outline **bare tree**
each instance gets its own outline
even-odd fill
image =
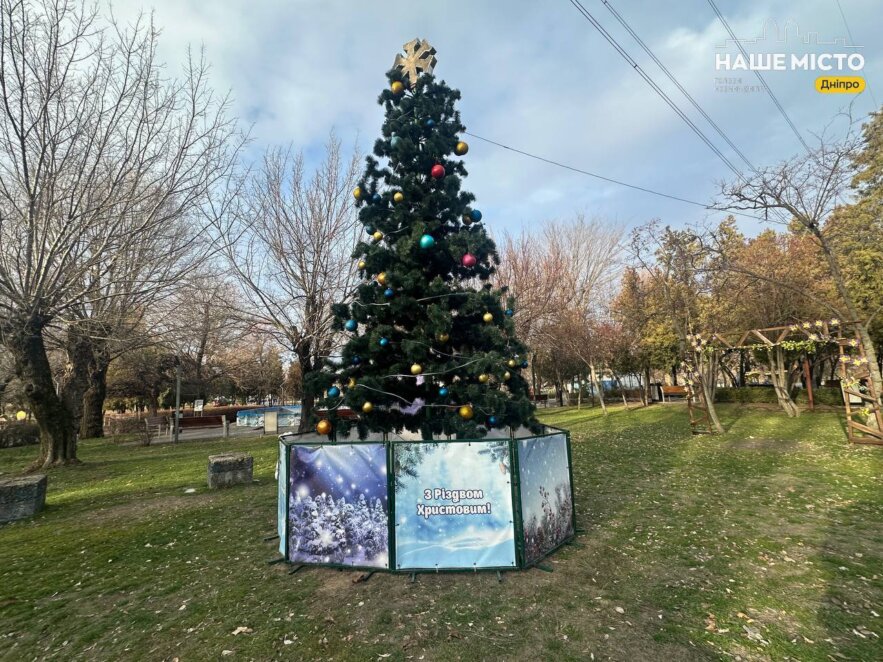
[[[700,383],[711,424],[717,432],[724,432],[714,405],[714,401],[720,358],[719,352],[713,350],[693,352],[691,348],[695,348],[694,335],[703,330],[702,307],[702,295],[707,293],[709,274],[718,273],[707,264],[711,258],[711,253],[693,230],[674,230],[668,227],[661,228],[657,220],[651,222],[633,232],[630,243],[630,253],[643,274],[655,284],[662,296],[672,325],[678,337],[682,355],[693,354],[696,361],[695,369],[701,377]]]
[[[252,176],[237,210],[220,229],[222,242],[226,245],[229,265],[242,291],[244,312],[261,330],[272,334],[289,351],[295,355],[304,376],[320,368],[335,349],[336,334],[332,328],[331,304],[347,300],[354,285],[356,268],[352,254],[357,240],[357,218],[351,192],[358,180],[360,156],[354,152],[349,158],[343,154],[340,141],[332,134],[326,147],[325,157],[312,175],[308,174],[303,154],[293,155],[288,151],[275,149],[266,152],[261,169]],[[315,395],[306,387],[302,401],[301,430],[310,423]]]
[[[46,332],[50,327],[81,322],[106,305],[130,295],[146,298],[180,279],[179,257],[196,253],[212,192],[227,179],[242,141],[227,114],[228,101],[208,88],[206,62],[189,60],[181,79],[164,78],[162,64],[156,60],[157,29],[143,17],[128,29],[101,19],[95,9],[75,0],[23,2],[0,0],[0,245],[0,340],[13,354],[15,366],[41,430],[41,455],[37,465],[76,461],[77,428],[83,393],[78,387],[56,392],[46,351]],[[69,380],[81,385],[87,373],[78,359]],[[90,328],[82,336],[96,335]]]
[[[872,337],[869,332],[869,320],[863,319],[856,295],[850,288],[845,277],[826,222],[836,207],[843,202],[855,172],[853,163],[861,148],[861,137],[851,130],[842,141],[830,141],[823,135],[818,138],[818,145],[807,154],[803,154],[761,170],[739,181],[721,185],[721,193],[729,209],[760,210],[767,214],[784,212],[788,223],[811,236],[818,245],[839,298],[838,302],[827,302],[832,310],[840,317],[854,322],[869,361],[870,377],[878,394],[883,393],[883,383]]]

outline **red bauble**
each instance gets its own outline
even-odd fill
[[[432,167],[430,175],[436,179],[440,179],[444,177],[446,173],[444,168],[441,164],[437,164]]]
[[[477,263],[477,259],[472,253],[467,253],[462,256],[461,263],[465,268],[470,268],[474,267]]]

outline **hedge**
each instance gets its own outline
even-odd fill
[[[777,404],[777,399],[773,387],[739,387],[735,388],[729,387],[716,389],[715,401],[723,403],[756,403]],[[821,387],[813,390],[815,404],[834,406],[842,406],[843,402],[840,387]],[[803,389],[797,389],[791,394],[797,404],[808,404],[807,392]]]
[[[39,427],[34,423],[20,422],[15,422],[0,428],[0,448],[8,448],[20,446],[39,444],[40,439]]]

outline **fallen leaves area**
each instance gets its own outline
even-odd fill
[[[692,437],[684,408],[675,404],[629,411],[613,408],[606,418],[596,408],[542,410],[545,422],[571,429],[578,537],[547,561],[548,568],[506,573],[500,584],[495,573],[419,575],[413,584],[407,575],[376,574],[364,582],[359,572],[307,567],[292,575],[287,565],[266,563],[278,555],[276,540],[263,540],[275,531],[276,487],[273,475],[276,451],[274,439],[187,442],[176,446],[122,447],[100,439],[82,442],[82,465],[51,470],[46,510],[34,519],[0,527],[0,660],[274,660],[858,660],[883,660],[883,448],[849,446],[837,413],[805,414],[793,420],[776,411],[721,406],[725,435]],[[215,491],[205,489],[206,456],[225,450],[244,450],[255,456],[255,485]],[[17,473],[29,463],[33,448],[0,450],[0,475]]]

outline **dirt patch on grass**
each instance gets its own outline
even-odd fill
[[[754,439],[748,438],[741,438],[730,441],[726,447],[731,450],[754,450],[772,452],[788,452],[796,450],[799,447],[795,439],[781,439],[759,438]]]
[[[216,496],[212,493],[201,493],[203,494],[157,496],[151,495],[133,499],[126,502],[103,507],[99,507],[86,511],[81,518],[84,523],[95,524],[103,524],[122,520],[128,522],[138,521],[161,512],[165,514],[182,510],[203,507]]]

